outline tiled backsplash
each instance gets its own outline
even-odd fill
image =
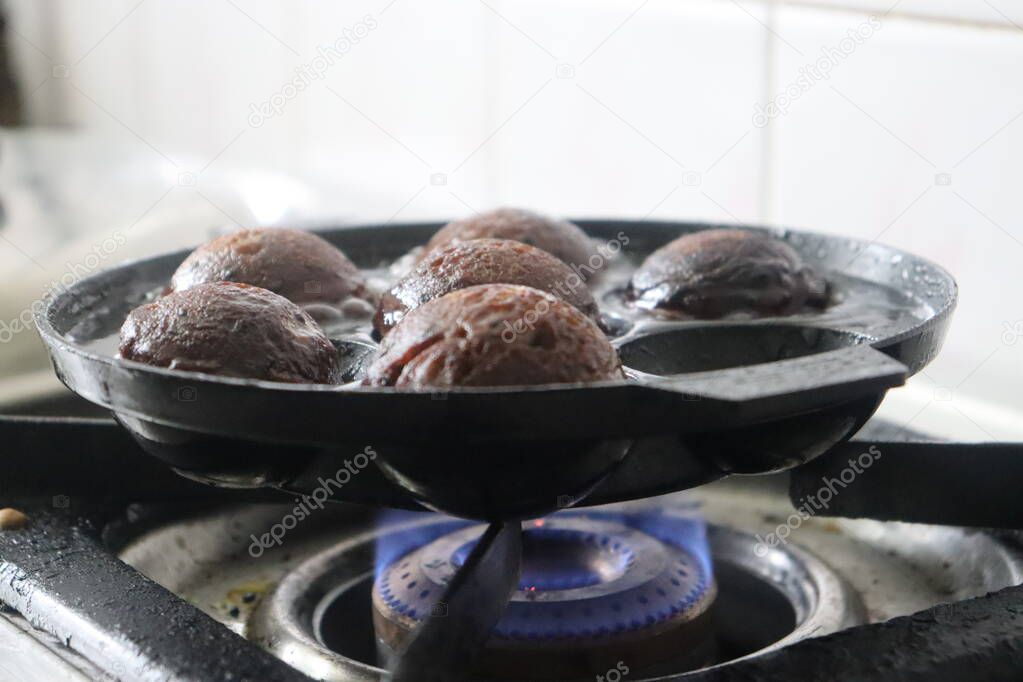
[[[228,0],[119,0],[100,3],[22,1],[10,3],[30,113],[38,123],[74,124],[96,130],[203,179],[187,158],[210,160],[207,167],[252,165],[317,175],[353,193],[374,192],[387,208],[351,206],[349,217],[406,219],[454,215],[497,204],[523,204],[565,215],[653,217],[784,225],[877,240],[919,252],[951,269],[962,285],[962,300],[949,344],[937,362],[912,384],[923,413],[957,415],[985,401],[1023,412],[1023,283],[1017,275],[1023,247],[1023,7],[1007,0],[824,0],[786,3],[745,0],[453,0],[438,2],[381,0],[334,3]],[[973,413],[963,418],[961,432],[981,438],[1010,435]],[[325,45],[341,50],[324,62]]]
[[[785,114],[771,123],[776,140],[770,173],[772,204],[768,221],[875,239],[921,253],[951,270],[961,285],[961,300],[947,348],[916,384],[932,390],[939,401],[961,390],[1004,404],[1023,406],[1015,378],[1023,376],[1023,353],[1015,342],[1017,322],[1023,318],[1023,284],[1014,276],[1023,255],[1023,208],[1014,189],[1023,186],[1023,89],[1023,31],[964,27],[895,17],[881,20],[878,29],[835,67],[829,77],[795,100]],[[870,20],[865,15],[787,7],[778,11],[776,31],[793,45],[774,42],[775,83],[788,83],[808,60],[820,55],[822,46],[832,49],[846,32]]]

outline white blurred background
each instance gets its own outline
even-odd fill
[[[68,272],[200,242],[218,226],[308,219],[347,222],[450,218],[501,204],[521,205],[569,217],[672,218],[794,227],[877,240],[919,253],[949,268],[961,284],[961,302],[948,343],[937,361],[887,401],[884,413],[912,426],[970,440],[1023,438],[1023,279],[1023,6],[1015,0],[828,0],[798,2],[739,0],[358,0],[348,2],[253,0],[7,0],[6,49],[16,97],[0,141],[0,198],[7,216],[0,232],[0,319],[9,325],[29,303]],[[34,331],[5,334],[0,326],[0,398],[53,386]],[[114,249],[101,246],[115,232],[126,237]]]

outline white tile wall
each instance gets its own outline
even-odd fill
[[[1023,33],[887,18],[878,30],[835,66],[829,79],[817,83],[767,126],[774,137],[772,167],[772,222],[875,239],[920,253],[949,268],[961,284],[961,304],[945,351],[914,385],[942,399],[957,392],[1023,408],[1017,384],[1023,368],[1023,344],[1007,344],[1006,326],[1023,319],[1023,284],[1015,275],[1023,255],[1023,215],[1014,190],[1023,184],[1023,79],[1018,78],[1023,60]],[[776,32],[793,46],[775,41],[773,81],[777,92],[797,78],[799,68],[820,56],[822,47],[835,47],[849,29],[868,19],[852,13],[786,8],[779,10]]]
[[[448,206],[448,212],[465,209],[442,189],[431,190],[430,175],[452,166],[488,134],[485,70],[489,63],[486,35],[478,30],[485,8],[449,0],[424,6],[408,2],[284,3],[273,1],[150,0],[102,4],[104,11],[91,14],[87,5],[70,0],[48,0],[32,7],[16,1],[14,15],[23,17],[27,32],[42,32],[35,44],[54,42],[46,59],[16,35],[20,61],[33,79],[46,79],[53,66],[68,68],[68,78],[49,77],[29,99],[34,120],[45,123],[72,123],[135,144],[196,174],[210,159],[221,165],[232,161],[322,174],[370,190],[383,186],[393,195],[395,211],[426,184],[440,201],[418,201],[423,207]],[[281,112],[252,127],[252,107],[281,94],[299,70],[313,68],[320,46],[329,46],[367,20],[374,27],[307,87],[285,101]],[[44,36],[47,17],[51,17],[56,38]],[[463,184],[478,192],[479,179],[468,177]]]
[[[760,215],[763,165],[759,132],[751,129],[748,111],[761,86],[765,10],[752,4],[755,19],[729,2],[605,2],[590,4],[566,0],[502,3],[506,18],[546,48],[539,48],[513,28],[501,27],[501,50],[499,108],[511,113],[542,86],[542,90],[495,139],[495,154],[500,160],[498,191],[502,202],[533,204],[559,213],[645,216],[683,215],[698,219],[755,221]],[[583,11],[589,17],[584,25],[578,18]]]
[[[437,0],[357,0],[347,3],[246,0],[116,0],[84,4],[75,0],[8,0],[17,33],[13,38],[34,122],[85,127],[179,172],[196,172],[200,189],[220,172],[253,166],[313,179],[328,200],[307,207],[354,219],[442,217],[503,203],[527,205],[561,214],[643,216],[772,223],[876,239],[922,253],[950,268],[962,284],[962,301],[947,349],[899,404],[907,419],[960,424],[963,435],[1008,437],[1010,419],[983,420],[983,401],[1022,411],[1023,327],[1023,284],[1016,275],[1023,252],[1023,209],[1017,198],[1023,179],[1023,8],[1008,0],[736,0]],[[369,16],[377,24],[352,50],[259,127],[249,126],[250,106],[274,95],[327,44]],[[829,79],[812,82],[764,127],[754,114],[831,48],[845,50],[847,33],[868,21],[868,12],[880,18],[880,28],[835,61]],[[237,218],[253,220],[276,213],[266,206]],[[68,78],[54,77],[53,66],[66,65]],[[259,204],[258,182],[247,195]]]
[[[73,0],[17,1],[12,4],[27,41],[18,40],[25,72],[42,85],[30,98],[35,121],[80,124],[158,151],[186,170],[205,159],[252,161],[321,172],[394,192],[395,211],[415,196],[402,215],[518,202],[552,210],[631,215],[652,212],[718,220],[757,221],[765,201],[761,133],[750,126],[746,110],[762,86],[767,11],[757,3],[634,1],[430,2],[281,3],[271,0],[110,2],[95,13]],[[325,44],[369,14],[379,26],[309,88],[287,102],[285,111],[254,130],[247,123],[251,105],[278,93],[297,68],[310,64],[317,46]],[[51,77],[53,66],[68,68],[68,78]],[[49,46],[44,59],[26,43]],[[444,185],[429,182],[438,172],[447,176]]]
[[[365,186],[387,187],[394,195],[394,212],[400,211],[396,218],[448,215],[468,210],[450,192],[488,204],[489,179],[484,175],[454,174],[453,169],[489,134],[491,100],[488,73],[492,47],[484,23],[485,7],[452,0],[425,5],[399,0],[381,13],[387,2],[364,3],[360,11],[345,8],[349,18],[336,24],[339,30],[372,15],[378,26],[351,51],[301,103],[301,157],[303,166],[346,180],[354,175]],[[320,13],[309,10],[305,18],[307,27],[323,36],[320,43],[330,43],[338,33],[323,32]],[[295,126],[289,114],[274,123],[286,128]]]

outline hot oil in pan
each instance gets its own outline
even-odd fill
[[[133,288],[133,293],[118,302],[104,302],[96,306],[72,328],[68,330],[67,337],[92,352],[105,356],[117,357],[119,345],[119,330],[130,311],[139,306],[152,301],[162,295],[165,285],[153,286],[148,283],[141,284]]]
[[[904,291],[842,273],[824,270],[831,287],[831,300],[826,309],[782,317],[758,318],[758,321],[782,321],[862,333],[870,337],[883,338],[892,330],[901,330],[930,318],[935,313],[931,306]],[[717,322],[733,322],[753,319],[749,314],[738,313],[716,320],[687,320],[637,308],[626,299],[626,288],[632,272],[644,259],[644,255],[622,255],[608,263],[601,277],[590,283],[590,287],[608,323],[605,330],[614,336],[636,325],[660,322],[684,322],[707,325]],[[417,250],[389,266],[363,270],[367,277],[379,290],[386,290],[410,268]],[[368,319],[340,319],[324,328],[333,339],[369,335],[371,329]]]
[[[873,338],[883,338],[893,331],[903,329],[928,319],[934,314],[933,307],[905,292],[879,284],[840,273],[824,271],[831,286],[831,298],[827,308],[781,317],[755,317],[747,313],[734,313],[716,320],[699,320],[680,315],[637,309],[627,300],[625,287],[620,281],[598,293],[597,297],[605,314],[642,325],[657,323],[679,323],[708,325],[756,320],[760,322],[783,321],[787,323],[829,328],[860,333]]]

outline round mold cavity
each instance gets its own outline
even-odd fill
[[[797,325],[767,324],[719,324],[701,324],[649,332],[637,338],[624,342],[619,349],[623,363],[631,371],[654,375],[672,375],[716,370],[767,363],[806,356],[869,342],[870,338],[851,332]]]

